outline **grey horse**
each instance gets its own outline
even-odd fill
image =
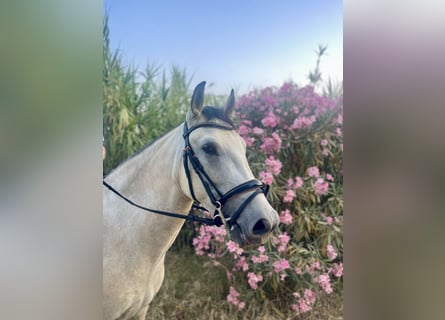
[[[235,104],[233,89],[225,106],[221,108],[203,105],[205,81],[196,87],[192,96],[191,107],[186,116],[186,121],[126,161],[110,173],[104,180],[114,188],[135,202],[150,208],[187,215],[195,199],[210,211],[216,211],[222,218],[224,223],[229,226],[231,238],[242,245],[262,243],[270,232],[277,226],[279,220],[276,212],[267,201],[262,188],[255,180],[246,158],[246,145],[233,127],[231,118]],[[145,319],[149,305],[161,286],[164,276],[164,260],[166,254],[182,227],[184,220],[146,212],[128,203],[104,186],[103,193],[103,311],[104,319]],[[197,159],[205,174],[204,179],[192,160]],[[193,154],[188,154],[183,150],[193,150]],[[222,207],[220,199],[226,199]],[[237,217],[231,220],[235,212]]]

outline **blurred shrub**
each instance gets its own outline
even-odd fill
[[[147,65],[144,72],[138,72],[136,68],[131,66],[125,66],[122,61],[122,56],[120,50],[112,51],[109,45],[109,37],[108,18],[105,16],[103,28],[103,127],[104,145],[106,149],[106,157],[103,163],[104,175],[109,172],[139,149],[149,142],[159,137],[180,124],[184,119],[189,106],[190,100],[189,88],[191,80],[187,75],[186,70],[176,66],[172,66],[168,78],[165,71],[161,73],[160,67]]]

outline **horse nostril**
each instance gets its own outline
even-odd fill
[[[256,235],[262,235],[269,232],[271,229],[271,227],[268,221],[264,219],[260,219],[254,226],[252,232]]]

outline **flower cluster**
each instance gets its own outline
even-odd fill
[[[251,299],[288,299],[289,313],[303,314],[311,311],[320,293],[327,294],[342,290],[343,259],[343,190],[342,161],[343,157],[342,112],[342,97],[335,99],[318,95],[311,86],[299,87],[290,81],[278,88],[269,87],[241,96],[235,111],[239,121],[238,132],[246,143],[252,170],[264,183],[271,185],[269,200],[279,214],[280,228],[265,244],[255,248],[241,248],[234,242],[229,240],[224,228],[197,226],[197,235],[193,240],[196,254],[208,256],[218,266],[225,268],[229,285],[227,302],[242,310]]]
[[[291,307],[297,314],[301,314],[306,313],[312,310],[312,305],[315,303],[316,299],[316,293],[309,289],[306,289],[305,288],[303,298],[298,292],[294,292],[293,294],[297,301],[297,303],[292,304]]]
[[[231,286],[229,289],[229,293],[227,296],[227,302],[234,304],[234,305],[239,307],[239,309],[243,309],[245,306],[245,302],[239,301],[238,298],[240,294],[236,290],[235,288]]]
[[[193,245],[195,249],[195,253],[198,255],[205,255],[206,251],[210,250],[210,243],[212,239],[216,242],[223,243],[225,240],[227,232],[224,226],[218,227],[214,226],[200,225],[198,236],[193,239]]]

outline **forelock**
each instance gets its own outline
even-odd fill
[[[235,126],[232,120],[228,117],[223,108],[219,108],[211,106],[206,106],[201,110],[201,114],[204,115],[207,120],[219,119],[231,125],[231,126]]]

